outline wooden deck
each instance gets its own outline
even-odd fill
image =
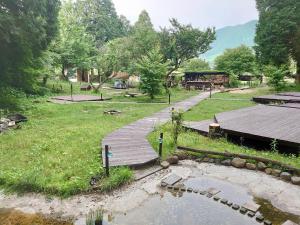
[[[264,105],[258,105],[256,106],[222,113],[215,115],[216,121],[220,124],[221,128],[224,132],[235,134],[243,136],[250,136],[254,138],[271,140],[275,139],[287,145],[298,147],[300,147],[300,109],[295,107],[292,108],[290,107],[272,106]]]
[[[284,93],[280,93],[272,95],[267,95],[263,96],[253,97],[253,100],[256,102],[260,103],[267,104],[275,102],[294,103],[300,103],[300,92],[288,92]]]
[[[205,121],[201,121],[185,122],[183,125],[184,128],[197,132],[204,136],[207,136],[209,132],[209,125],[216,122],[215,120],[203,120]]]
[[[148,134],[154,130],[155,126],[165,123],[171,119],[171,111],[172,107],[185,111],[189,109],[197,104],[201,101],[209,96],[209,92],[206,92],[177,103],[154,114],[153,115],[139,120],[121,128],[111,133],[105,137],[102,141],[102,153],[103,165],[105,168],[105,155],[104,146],[108,144],[110,153],[112,153],[109,162],[110,166],[140,166],[155,160],[158,158],[158,154],[156,152],[149,143],[147,139]]]

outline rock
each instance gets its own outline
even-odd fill
[[[187,154],[184,152],[179,152],[175,154],[178,158],[180,160],[184,160],[188,159],[188,154]]]
[[[16,122],[15,121],[11,121],[8,123],[8,127],[12,127],[16,125]]]
[[[273,169],[271,173],[271,175],[276,176],[274,177],[279,177],[279,176],[281,172],[281,170],[275,169]]]
[[[26,122],[28,120],[27,117],[23,116],[25,115],[20,114],[16,113],[18,114],[9,115],[7,118],[12,121],[15,121],[17,123],[22,122]]]
[[[232,166],[236,167],[237,168],[241,168],[245,167],[246,161],[245,159],[238,158],[234,158],[231,162]]]
[[[168,163],[172,165],[173,164],[178,164],[179,159],[178,156],[174,155],[176,156],[171,156],[166,159],[167,162],[170,162]]]
[[[167,169],[170,165],[169,162],[165,161],[161,162],[160,166],[161,165],[163,169]]]
[[[286,181],[290,181],[292,176],[291,175],[291,174],[287,172],[283,172],[280,174],[280,178]]]
[[[266,168],[265,171],[265,173],[270,175],[272,172],[272,168]]]
[[[201,163],[202,162],[202,158],[197,158],[195,161],[199,163]]]
[[[242,214],[246,214],[248,210],[246,208],[242,207],[240,209],[240,213]]]
[[[246,163],[246,168],[250,170],[256,170],[256,165],[252,163]]]
[[[226,160],[221,161],[221,164],[225,166],[231,166],[231,160],[230,159],[226,159]]]
[[[257,169],[262,171],[266,169],[267,168],[266,164],[262,162],[258,162],[257,167]]]
[[[255,216],[255,213],[251,211],[249,211],[247,215],[252,218],[253,217]]]
[[[264,225],[272,225],[272,222],[268,220],[265,220],[264,223]]]
[[[235,203],[232,207],[232,209],[237,210],[241,207],[240,206],[236,204]]]
[[[215,161],[215,159],[211,158],[210,158],[208,162],[210,163],[214,163]]]
[[[262,215],[258,215],[256,218],[256,220],[259,222],[261,222],[265,219],[264,218]]]
[[[221,199],[221,201],[219,201],[223,204],[227,204],[228,200],[226,199]]]
[[[294,177],[291,177],[291,182],[296,185],[300,185],[300,177],[296,176],[292,176]]]
[[[202,162],[210,162],[210,158],[206,157],[205,156],[202,160]]]
[[[215,165],[216,164],[220,164],[221,163],[221,159],[218,158],[214,160]]]

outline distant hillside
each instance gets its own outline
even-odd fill
[[[239,25],[226,27],[216,30],[216,40],[213,42],[211,50],[200,56],[211,63],[218,55],[222,54],[225,49],[230,48],[234,48],[239,46],[243,44],[247,46],[254,46],[254,40],[257,21],[258,20],[254,20],[247,23]]]

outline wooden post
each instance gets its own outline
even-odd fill
[[[103,100],[103,96],[101,92],[101,102]]]
[[[105,164],[106,176],[109,177],[109,159],[108,155],[109,153],[109,149],[108,145],[105,145]]]
[[[168,97],[169,106],[171,103],[171,94],[169,92]]]
[[[220,133],[220,125],[217,123],[213,123],[209,125],[209,132],[208,136],[211,138],[217,137]]]
[[[171,112],[171,116],[172,124],[174,121],[174,109],[175,111],[174,107],[172,107]]]
[[[73,102],[73,84],[71,82],[71,88],[70,86],[71,90],[71,99]]]
[[[162,151],[163,139],[163,133],[160,133],[159,144],[159,156],[161,159],[162,155]]]
[[[212,95],[212,83],[210,83],[210,99]]]

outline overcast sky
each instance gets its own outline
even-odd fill
[[[231,25],[241,24],[258,18],[258,14],[255,5],[255,0],[113,0],[117,11],[119,15],[124,15],[133,23],[137,20],[139,13],[144,9],[149,13],[153,23],[156,28],[169,25],[168,19],[173,17],[179,19],[180,22],[185,23],[190,23],[194,26],[202,29],[209,26],[214,26],[218,28]]]

